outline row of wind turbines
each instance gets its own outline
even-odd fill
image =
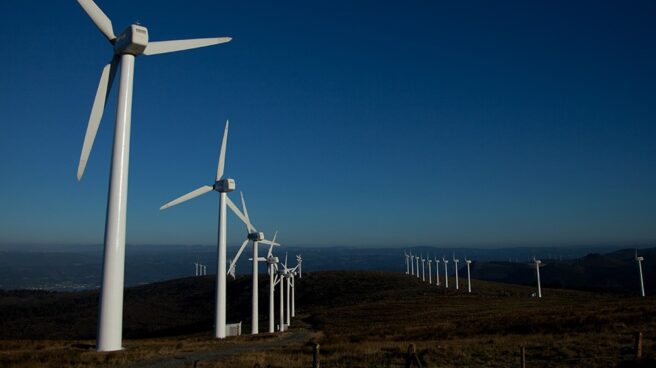
[[[440,261],[444,264],[444,287],[449,289],[448,268],[449,260],[445,257],[440,258],[436,256],[433,258],[427,255],[425,259],[423,254],[417,255],[412,254],[412,252],[405,252],[406,270],[407,275],[415,276],[422,279],[423,282],[426,282],[426,267],[428,270],[428,283],[433,285],[432,278],[432,263],[435,262],[436,286],[441,286],[439,266]],[[452,259],[455,270],[455,289],[459,291],[459,270],[458,263],[461,261],[456,257],[454,252]],[[470,265],[472,261],[465,256],[465,261],[467,272],[467,281],[468,293],[471,293],[471,284]],[[419,271],[419,265],[421,261],[421,278]]]
[[[542,298],[541,282],[540,277],[540,268],[546,265],[542,261],[533,257],[532,264],[535,268],[536,279],[537,283],[537,297]],[[634,258],[638,266],[640,286],[641,297],[645,297],[645,293],[643,276],[642,267],[642,262],[644,261],[644,257],[638,256],[638,252],[636,248]]]
[[[428,283],[432,285],[432,263],[434,260],[436,268],[436,285],[441,286],[439,267],[440,260],[437,256],[432,259],[427,255],[425,259],[423,254],[415,255],[410,252],[405,252],[406,270],[406,274],[420,278],[419,267],[421,261],[421,280],[426,283],[426,263],[428,266]],[[534,257],[531,263],[535,269],[537,286],[537,297],[542,298],[541,282],[540,277],[540,268],[545,265],[542,261]],[[634,259],[637,263],[639,272],[641,297],[645,297],[645,293],[642,268],[642,264],[644,257],[638,255],[636,249]],[[456,258],[454,253],[452,259],[455,270],[455,289],[459,290],[459,280],[458,267],[459,259]],[[445,288],[449,288],[448,281],[448,266],[449,260],[443,256],[441,260],[444,266],[444,280]],[[471,261],[465,257],[468,283],[468,292],[471,293],[471,286],[470,267]]]
[[[77,0],[80,5],[112,46],[112,58],[103,68],[92,107],[81,153],[77,173],[78,182],[83,176],[113,82],[120,66],[119,88],[105,226],[103,265],[97,336],[97,351],[114,351],[122,349],[122,327],[128,180],[132,99],[135,57],[142,55],[154,55],[174,52],[231,42],[231,37],[221,37],[153,42],[149,41],[147,28],[139,24],[131,24],[116,37],[110,18],[91,0]],[[253,282],[252,317],[252,333],[258,334],[258,263],[266,262],[270,278],[270,295],[269,332],[273,332],[273,298],[275,285],[280,287],[280,331],[290,324],[290,317],[294,316],[294,279],[297,273],[301,277],[301,257],[297,255],[297,265],[293,268],[287,267],[287,255],[283,265],[279,268],[279,259],[272,254],[273,246],[280,246],[274,240],[266,240],[263,232],[258,232],[250,220],[243,195],[241,195],[242,207],[241,211],[226,195],[236,189],[235,179],[223,178],[229,123],[226,121],[215,179],[213,185],[205,185],[162,206],[161,210],[171,207],[212,191],[219,192],[219,219],[218,224],[215,326],[214,337],[222,338],[226,337],[226,274],[235,274],[236,263],[248,243],[252,243]],[[226,228],[227,206],[245,224],[247,232],[246,237],[231,263],[227,264]],[[286,283],[288,305],[285,322],[283,322],[283,289]],[[260,257],[258,253],[259,245],[270,245],[266,257]],[[196,275],[206,273],[206,266],[196,264]]]

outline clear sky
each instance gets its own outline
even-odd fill
[[[215,244],[218,198],[215,192],[163,212],[157,210],[164,202],[213,181],[224,120],[231,119],[226,170],[245,194],[254,225],[269,234],[278,228],[282,242],[291,245],[400,245],[479,246],[603,243],[630,244],[656,242],[656,3],[652,1],[352,1],[157,1],[97,0],[98,5],[111,17],[116,33],[135,20],[148,27],[151,40],[232,35],[230,44],[180,53],[138,58],[135,70],[127,241],[131,244]],[[0,155],[0,244],[102,244],[117,87],[112,93],[82,182],[75,179],[86,124],[102,67],[111,57],[111,47],[75,1],[4,0],[0,2]],[[244,236],[244,228],[231,217],[229,236],[231,246]]]

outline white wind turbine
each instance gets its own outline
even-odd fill
[[[243,193],[240,193],[242,203],[243,213],[233,204],[227,202],[230,208],[242,221],[245,225],[247,230],[247,236],[238,251],[229,268],[229,272],[235,269],[236,263],[249,241],[252,242],[252,311],[251,334],[259,334],[259,266],[258,262],[262,260],[258,256],[258,245],[263,244],[268,245],[277,244],[264,238],[264,233],[256,231],[250,220],[244,198]]]
[[[533,258],[533,262],[535,266],[536,272],[537,281],[538,293],[538,298],[542,298],[541,289],[540,277],[539,268],[540,268],[542,263],[541,260],[536,260],[534,256]]]
[[[448,260],[444,257],[442,257],[442,261],[444,265],[445,284],[445,288],[448,288]]]
[[[440,261],[438,257],[435,257],[436,271],[436,286],[440,286],[439,271],[439,263]]]
[[[302,257],[299,253],[299,255],[296,255],[296,257],[298,268],[299,278],[302,278]]]
[[[458,268],[459,259],[455,258],[455,251],[453,254],[453,259],[455,271],[455,289],[458,290],[459,288]]]
[[[199,268],[200,264],[197,262],[193,263],[195,264],[195,276],[199,276]]]
[[[406,275],[409,274],[410,274],[410,267],[409,263],[410,255],[406,252],[404,252],[406,264]]]
[[[415,260],[414,262],[415,257],[411,252],[410,254],[410,259],[411,271],[411,275],[414,276],[414,266]]]
[[[278,272],[278,283],[280,284],[279,289],[280,287],[279,296],[279,306],[280,322],[279,331],[285,331],[287,323],[285,323],[285,308],[284,297],[285,293],[284,289],[285,285],[285,280],[287,277],[288,268],[287,270],[287,253],[285,253],[285,261],[283,265],[283,270]],[[289,291],[287,290],[287,296]],[[287,321],[289,318],[287,316]]]
[[[420,257],[422,264],[422,281],[425,282],[425,264],[426,260],[423,256],[423,254],[421,254],[421,259]]]
[[[427,254],[428,270],[429,280],[429,284],[432,284],[432,269],[431,264],[432,266],[432,261],[428,255]]]
[[[470,269],[470,265],[472,261],[470,260],[465,256],[465,261],[467,269],[468,288],[468,292],[471,293],[471,286]]]
[[[277,273],[279,260],[278,257],[274,257],[272,253],[273,247],[277,245],[275,242],[277,235],[277,230],[272,240],[272,244],[270,244],[267,254],[266,261],[268,268],[269,277],[270,281],[269,286],[269,332],[271,333],[275,332],[274,304],[275,294],[275,286],[279,281],[280,277],[278,277]]]
[[[645,293],[643,279],[643,275],[642,268],[641,264],[644,259],[644,257],[640,256],[637,255],[637,248],[635,251],[635,260],[638,264],[640,278],[641,296],[644,297],[645,297]]]
[[[122,349],[122,324],[125,254],[125,245],[131,118],[132,95],[135,57],[142,55],[154,55],[214,45],[231,41],[230,37],[153,42],[149,42],[147,28],[137,24],[131,24],[117,37],[114,33],[111,19],[91,0],[77,0],[81,6],[112,46],[112,59],[103,68],[89,119],[77,172],[77,180],[81,180],[85,170],[92,147],[117,70],[121,69],[110,175],[106,216],[104,244],[103,271],[97,337],[97,351],[114,351]]]
[[[420,257],[416,256],[415,255],[416,265],[416,277],[419,278],[419,263]]]
[[[225,338],[226,328],[226,235],[227,231],[226,224],[227,213],[226,208],[226,204],[234,206],[234,204],[227,195],[228,192],[234,191],[236,185],[234,180],[228,178],[222,179],[224,170],[225,158],[227,142],[229,122],[226,121],[220,150],[219,159],[214,185],[205,185],[162,206],[159,210],[163,210],[199,196],[208,192],[215,191],[219,193],[218,243],[217,256],[217,279],[215,293],[215,300],[216,304],[215,315],[215,329],[214,336],[217,338]]]

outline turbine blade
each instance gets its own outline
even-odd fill
[[[225,125],[223,137],[221,146],[219,159],[216,177],[216,181],[219,181],[223,175],[226,149],[228,133],[229,121],[227,120]]]
[[[151,55],[174,52],[197,48],[230,42],[232,38],[230,37],[216,37],[214,38],[191,39],[181,40],[162,41],[154,42],[149,42],[143,53],[145,55]]]
[[[271,243],[268,251],[267,256],[267,257],[271,257],[272,255],[272,250],[274,245],[272,244]],[[272,241],[274,244],[277,236],[278,231],[276,231],[272,240]]]
[[[92,20],[98,29],[104,34],[107,39],[111,42],[117,38],[114,34],[112,25],[111,21],[103,11],[91,0],[78,0],[78,2],[84,10]]]
[[[235,214],[247,227],[249,231],[256,231],[256,230],[244,215],[237,207],[234,203],[230,198],[226,196],[226,202],[228,206]]]
[[[207,185],[199,188],[180,197],[172,201],[171,201],[160,207],[160,211],[176,205],[204,194],[213,190],[212,186]]]
[[[116,55],[110,63],[106,64],[103,68],[95,97],[89,119],[77,171],[77,179],[80,181],[84,173],[88,160],[102,117],[108,96],[112,86],[120,60]]]
[[[243,213],[246,218],[246,220],[247,218],[250,225],[250,220],[248,214],[247,208],[245,202],[243,194],[244,193],[240,191],[241,201],[242,203]]]
[[[266,239],[264,239],[260,241],[257,243],[273,246],[277,246],[281,245],[279,244]]]
[[[241,245],[236,255],[232,261],[230,265],[228,271],[228,275],[232,272],[235,273],[236,263],[242,253],[249,241],[249,239],[246,239]]]

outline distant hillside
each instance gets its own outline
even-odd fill
[[[544,265],[540,270],[542,286],[551,287],[624,293],[634,295],[639,293],[639,274],[637,264],[634,259],[634,249],[625,249],[605,254],[589,254],[579,259],[560,261],[556,260],[542,259]],[[471,268],[472,277],[476,279],[495,281],[527,285],[536,285],[535,268],[527,262],[523,263],[501,262],[473,262]],[[641,249],[639,254],[645,257],[643,264],[643,272],[646,294],[651,295],[656,294],[656,248]]]

